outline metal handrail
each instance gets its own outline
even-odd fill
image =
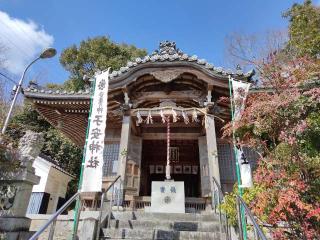
[[[109,185],[107,189],[102,192],[100,204],[100,208],[98,225],[96,235],[96,239],[99,239],[101,226],[102,218],[103,207],[104,199],[106,195],[111,188],[113,188],[113,190],[110,201],[110,206],[108,214],[108,227],[110,227],[110,222],[112,210],[112,205],[114,193],[114,184],[119,180],[121,176],[117,176],[115,180]],[[119,211],[119,206],[120,192],[118,189],[117,203],[117,207]],[[121,180],[120,182],[120,190],[121,188]]]
[[[78,192],[72,196],[61,208],[56,211],[42,227],[33,235],[31,237],[29,240],[36,240],[47,228],[52,223],[48,239],[53,239],[54,230],[56,222],[57,217],[68,207],[76,200],[79,198],[80,194],[80,192]]]
[[[51,227],[49,233],[48,239],[51,240],[53,239],[56,223],[57,217],[68,207],[76,200],[80,199],[80,192],[78,192],[72,196],[61,208],[57,210],[41,228],[33,235],[31,237],[29,240],[36,240],[51,224]],[[105,196],[108,192],[120,178],[120,176],[118,176],[110,185],[107,189],[102,192],[100,207],[99,218],[97,232],[97,238],[99,235],[99,231],[100,233],[102,215],[103,207],[103,203]],[[108,216],[108,224],[110,228],[110,221],[112,206],[114,191],[114,187],[113,190],[112,196],[110,202],[110,208]],[[117,204],[119,210],[119,208],[120,190],[119,192],[118,190],[118,199]],[[79,218],[81,209],[78,210],[77,218]],[[77,226],[75,231],[76,233],[77,231]],[[120,183],[120,188],[121,186],[121,181]]]
[[[249,216],[254,228],[254,239],[258,239],[267,240],[266,236],[265,235],[260,227],[256,221],[254,216],[244,201],[241,197],[237,195],[237,201],[238,213],[238,217],[241,216],[240,208],[240,204],[242,206],[245,211],[246,215]],[[242,222],[240,219],[239,223],[240,225],[239,227],[241,239],[243,239],[242,228]],[[241,217],[240,218],[241,220]]]
[[[230,233],[229,229],[228,218],[226,214],[224,214],[224,218],[225,224],[222,223],[222,218],[221,205],[224,200],[224,194],[220,185],[216,178],[214,176],[212,177],[214,185],[218,190],[218,197],[219,215],[219,220],[220,234],[222,234],[222,224],[224,228],[225,237],[226,235],[226,240],[229,240],[230,238]],[[212,203],[215,211],[216,213],[216,210],[215,199],[212,199]],[[215,198],[215,189],[212,189],[212,198]]]
[[[216,179],[217,178],[213,177],[213,180],[219,191],[220,194],[222,194],[220,195],[224,197],[224,194],[221,187],[219,183]]]

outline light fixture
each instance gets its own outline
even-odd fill
[[[55,56],[57,52],[56,49],[52,48],[48,48],[46,49],[41,53],[39,57],[42,59],[49,58],[51,58]]]

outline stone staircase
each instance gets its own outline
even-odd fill
[[[107,228],[107,222],[103,229],[103,233],[101,239],[136,239],[179,240],[185,239],[216,240],[225,239],[225,234],[220,232],[218,216],[213,213],[187,213],[183,214],[161,213],[133,212],[113,212],[110,223],[110,228]]]

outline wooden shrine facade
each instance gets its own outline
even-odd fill
[[[254,72],[244,73],[239,70],[235,72],[214,66],[194,55],[190,56],[177,48],[174,42],[165,41],[160,43],[159,49],[144,58],[138,58],[118,70],[111,73],[109,84],[107,124],[105,143],[104,181],[106,186],[115,176],[120,175],[125,181],[125,195],[144,196],[150,195],[151,181],[165,179],[167,127],[163,121],[164,117],[170,117],[170,153],[172,178],[181,181],[185,181],[186,197],[204,197],[210,195],[212,184],[211,175],[217,178],[225,190],[230,190],[235,181],[235,163],[230,145],[227,140],[221,139],[221,129],[230,119],[230,113],[229,104],[217,102],[220,97],[229,96],[228,79],[229,75],[243,81],[249,81]],[[47,90],[34,86],[25,90],[25,98],[32,102],[40,114],[51,124],[80,147],[84,146],[90,100],[90,90],[75,92],[67,92]]]

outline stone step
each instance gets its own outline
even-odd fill
[[[0,239],[11,240],[27,240],[31,238],[31,236],[36,232],[32,231],[23,231],[19,232],[6,232],[0,233]]]
[[[110,227],[113,229],[127,228],[128,229],[154,229],[158,228],[166,230],[185,231],[191,231],[212,232],[218,232],[219,230],[219,223],[217,222],[212,222],[206,221],[202,222],[196,221],[179,221],[163,220],[159,220],[156,219],[152,220],[111,220],[110,223]]]
[[[197,222],[202,221],[200,222],[207,221],[219,221],[218,215],[214,213],[205,213],[200,214],[192,213],[159,213],[137,212],[128,212],[130,211],[123,212],[113,211],[112,214],[112,219],[123,220],[155,220],[176,221],[195,221]]]
[[[183,231],[178,231],[158,229],[151,230],[145,229],[131,229],[124,228],[120,229],[103,229],[103,236],[99,239],[139,239],[148,240],[152,239],[159,240],[187,240],[191,239],[200,240],[219,240],[224,239],[222,235],[217,232],[205,232]]]

